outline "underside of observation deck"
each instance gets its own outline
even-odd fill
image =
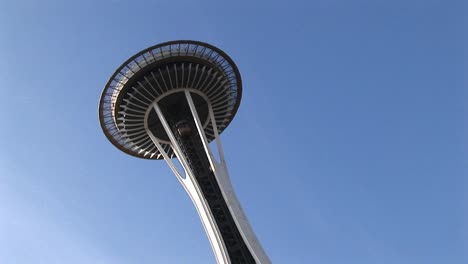
[[[212,107],[217,128],[220,134],[229,125],[236,113],[239,106],[242,93],[242,85],[239,71],[232,60],[222,51],[215,47],[208,44],[195,41],[173,41],[151,47],[140,52],[122,64],[109,80],[101,96],[99,107],[99,114],[101,126],[106,136],[116,147],[130,155],[147,159],[163,159],[161,153],[152,143],[144,128],[144,120],[148,120],[150,128],[161,141],[163,147],[170,157],[174,157],[173,151],[155,114],[148,111],[153,103],[158,102],[165,103],[167,108],[171,104],[177,107],[176,97],[172,96],[171,101],[164,98],[187,88],[194,93],[194,99],[201,118],[205,125],[209,122],[207,115],[208,102]],[[209,126],[205,126],[204,131],[209,141],[215,138],[213,129]]]

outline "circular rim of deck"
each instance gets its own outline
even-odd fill
[[[144,54],[152,53],[159,49],[164,59],[164,48],[169,47],[170,52],[171,47],[178,46],[178,50],[176,49],[174,55],[171,53],[172,58],[183,57],[181,54],[181,46],[186,45],[187,53],[183,55],[187,57],[191,45],[204,48],[201,55],[196,53],[197,49],[190,56],[199,59],[204,59],[218,68],[225,76],[228,80],[228,74],[233,74],[235,78],[235,81],[230,80],[230,88],[235,90],[236,94],[236,101],[231,111],[230,109],[231,116],[222,122],[223,127],[217,126],[220,135],[230,123],[236,114],[242,97],[242,82],[239,70],[233,60],[224,52],[218,48],[204,42],[189,40],[176,40],[162,43],[149,47],[139,52],[128,59],[112,74],[105,86],[100,98],[98,111],[101,128],[108,139],[112,144],[122,151],[133,156],[145,159],[162,159],[161,155],[154,155],[160,151],[156,151],[151,157],[135,151],[122,135],[113,114],[116,106],[112,106],[112,102],[106,102],[112,95],[108,92],[113,90],[112,85],[117,79],[121,80],[116,76],[121,75],[128,79],[132,79],[132,76],[128,77],[121,72],[125,69],[132,69],[138,63],[138,59],[144,58]],[[155,60],[144,67],[157,63],[162,60]],[[231,69],[230,73],[226,72],[222,66],[227,67]],[[173,158],[173,153],[171,149],[168,154]],[[207,56],[205,59],[200,56]],[[218,124],[218,120],[216,120],[215,124]],[[205,54],[205,50],[209,51]],[[213,55],[217,57],[209,57]]]

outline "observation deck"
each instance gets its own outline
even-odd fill
[[[208,104],[212,107],[217,128],[220,133],[230,124],[238,109],[242,93],[242,86],[239,71],[229,56],[219,49],[211,45],[196,41],[183,40],[167,42],[145,49],[124,62],[109,79],[101,96],[99,107],[99,117],[101,126],[108,139],[118,148],[128,154],[145,159],[163,159],[162,155],[152,142],[145,130],[145,122],[148,121],[148,127],[160,141],[164,149],[170,157],[175,157],[160,121],[154,111],[150,111],[152,103],[157,102],[165,113],[172,117],[181,119],[185,115],[191,115],[187,105],[182,105],[184,89],[189,89],[193,95],[195,104],[208,141],[212,141],[215,137],[213,129],[209,125]]]

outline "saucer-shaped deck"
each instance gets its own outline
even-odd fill
[[[99,117],[101,126],[108,139],[121,150],[133,156],[149,159],[159,159],[163,158],[149,137],[145,127],[145,121],[149,129],[156,136],[170,157],[174,156],[167,136],[158,117],[153,109],[153,104],[157,103],[170,123],[182,120],[191,120],[192,118],[184,92],[190,91],[200,119],[204,127],[205,134],[209,141],[215,139],[208,110],[210,106],[213,110],[216,126],[220,134],[229,125],[236,113],[241,99],[242,87],[239,71],[233,61],[222,51],[217,48],[205,43],[194,41],[182,40],[163,43],[146,49],[133,56],[120,66],[108,81],[101,96],[99,107]]]

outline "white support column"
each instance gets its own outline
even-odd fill
[[[146,121],[145,123],[145,130],[150,137],[152,141],[158,150],[164,158],[170,168],[176,176],[179,181],[181,182],[184,187],[186,186],[183,184],[184,178],[179,171],[165,151],[157,139],[151,131],[147,126]]]
[[[212,153],[201,122],[189,91],[185,89],[185,94],[193,117],[207,156],[209,160],[221,191],[224,199],[239,231],[257,264],[271,264],[270,260],[264,251],[255,234],[241,206],[233,189],[227,169],[222,146],[212,108],[212,107],[209,103],[208,105],[210,117],[214,132],[220,158],[220,164],[217,164]]]
[[[218,130],[215,117],[214,116],[213,109],[210,103],[209,108],[209,114],[212,125],[213,130],[217,146],[221,164],[225,165],[224,150],[223,152],[222,144],[220,139]]]
[[[161,110],[156,102],[153,103],[153,107],[163,126],[170,140],[172,149],[184,168],[186,173],[186,178],[180,181],[191,198],[197,210],[209,239],[211,245],[215,255],[216,260],[218,264],[227,264],[231,263],[223,240],[213,215],[196,181],[195,176],[191,170],[189,164],[178,145],[174,135]],[[153,134],[152,140],[158,148],[161,147],[160,151],[177,177],[180,174],[172,162],[162,148],[156,138],[153,139],[154,135]],[[152,135],[150,131],[148,135]]]
[[[186,98],[196,125],[196,127],[202,141],[203,146],[207,155],[209,161],[213,171],[215,171],[217,166],[216,162],[210,148],[209,149],[209,144],[207,139],[205,135],[204,129],[199,117],[195,106],[191,96],[190,91],[186,90],[185,91]]]

